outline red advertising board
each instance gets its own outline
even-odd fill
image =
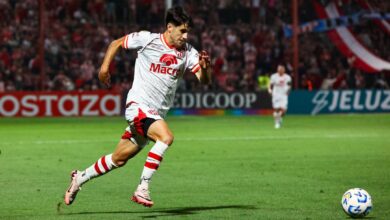
[[[40,116],[44,117],[71,116],[111,116],[120,115],[121,105],[121,96],[119,93],[115,93],[104,91],[94,91],[92,92],[22,92],[0,93],[0,117],[33,117]]]

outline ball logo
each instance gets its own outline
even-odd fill
[[[177,60],[175,56],[170,54],[166,54],[162,55],[159,61],[162,63],[163,63],[167,66],[170,66],[172,64],[177,64]]]

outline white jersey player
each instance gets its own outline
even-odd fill
[[[134,80],[132,89],[128,92],[127,103],[134,102],[146,105],[161,116],[164,117],[173,103],[178,81],[187,69],[194,73],[200,70],[198,51],[188,44],[185,45],[182,50],[178,50],[171,46],[163,34],[152,33],[145,31],[130,34],[125,37],[123,48],[128,49],[138,49],[138,58],[136,59]]]
[[[282,65],[278,65],[277,69],[277,73],[272,74],[270,80],[270,82],[268,88],[269,93],[272,95],[272,105],[274,110],[273,114],[275,121],[275,128],[278,128],[277,129],[281,127],[282,119],[285,114],[287,110],[288,104],[288,95],[291,88],[291,77],[287,74],[285,72],[285,67]]]
[[[128,160],[133,157],[151,140],[155,143],[148,154],[138,186],[131,198],[134,202],[150,207],[154,204],[150,197],[149,186],[152,176],[161,163],[164,153],[173,142],[173,135],[164,118],[173,102],[178,82],[185,72],[192,72],[203,83],[211,83],[211,72],[210,61],[207,52],[203,51],[199,54],[191,45],[187,43],[188,32],[193,25],[191,17],[180,7],[175,7],[167,10],[166,21],[166,29],[163,34],[144,31],[129,34],[112,42],[105,55],[99,74],[99,80],[109,86],[110,82],[109,65],[120,48],[137,50],[138,55],[135,64],[133,85],[127,96],[125,116],[129,125],[126,129],[114,152],[102,157],[84,171],[73,170],[71,174],[71,183],[65,194],[65,202],[68,206],[74,201],[81,186],[91,179],[102,175],[118,167],[125,165]]]

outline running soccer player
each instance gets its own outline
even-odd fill
[[[278,129],[280,128],[282,123],[282,119],[285,114],[287,110],[288,102],[288,95],[290,91],[291,87],[291,77],[287,74],[285,72],[285,67],[282,65],[278,65],[277,70],[277,72],[271,75],[270,82],[268,86],[268,92],[271,94],[272,98],[273,114],[275,122],[275,128]]]
[[[149,186],[153,175],[158,168],[166,151],[173,142],[174,137],[167,123],[164,119],[174,100],[175,94],[179,80],[187,70],[195,74],[201,83],[207,84],[211,82],[211,74],[210,59],[206,51],[199,52],[187,43],[188,33],[193,25],[192,18],[180,7],[175,7],[168,10],[166,16],[166,29],[164,33],[151,33],[147,31],[142,31],[129,34],[112,42],[107,49],[99,74],[99,80],[108,86],[110,85],[110,79],[109,66],[115,55],[120,48],[137,50],[138,54],[135,64],[133,87],[128,91],[125,117],[129,125],[122,136],[114,152],[102,157],[84,171],[75,170],[71,172],[71,183],[65,194],[65,202],[68,206],[74,202],[81,186],[93,178],[101,176],[114,169],[125,165],[127,161],[136,155],[150,140],[155,143],[149,152],[141,175],[139,184],[131,198],[135,202],[150,207],[154,205],[149,192]]]

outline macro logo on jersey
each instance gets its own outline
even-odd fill
[[[150,68],[149,70],[154,73],[166,74],[174,76],[178,75],[177,74],[178,69],[172,68],[168,66],[171,66],[173,64],[177,64],[178,62],[176,58],[176,56],[169,54],[163,54],[160,58],[160,63],[156,64],[155,63],[151,63]],[[162,62],[165,65],[161,65]]]
[[[169,54],[163,54],[160,59],[161,64],[162,63],[165,63],[166,66],[170,66],[172,64],[177,64],[177,61],[176,56]]]

